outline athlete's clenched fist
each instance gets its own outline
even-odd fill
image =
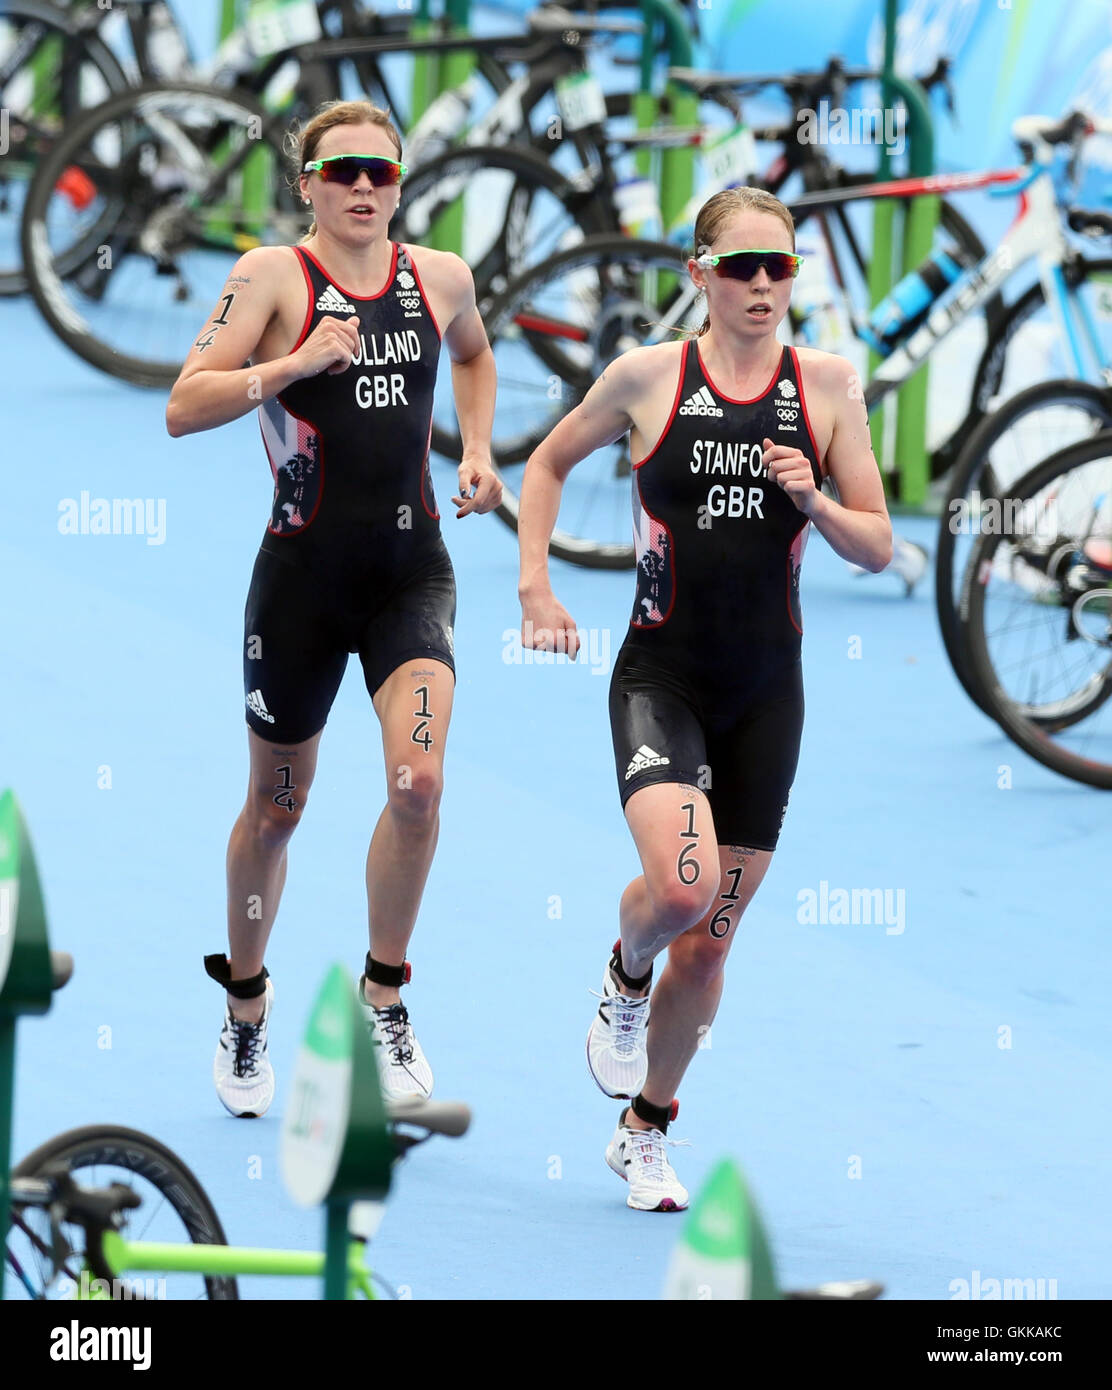
[[[524,647],[537,650],[565,653],[575,660],[580,646],[580,641],[574,620],[548,588],[544,593],[531,595],[528,599],[523,599],[522,642]]]
[[[797,508],[804,514],[809,516],[813,510],[819,493],[815,486],[811,464],[799,449],[784,444],[774,444],[770,438],[764,438],[763,443],[763,459],[768,477],[779,485]]]
[[[359,346],[359,317],[354,315],[345,320],[325,315],[305,341],[292,355],[302,368],[301,375],[303,379],[313,377],[325,371],[329,374],[338,374],[349,367]]]

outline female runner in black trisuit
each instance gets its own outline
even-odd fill
[[[384,1091],[389,1097],[430,1094],[433,1078],[398,993],[409,974],[405,959],[436,843],[445,740],[452,707],[455,587],[427,467],[434,390],[441,339],[449,350],[462,440],[457,518],[496,507],[502,489],[489,464],[496,373],[467,265],[456,255],[392,243],[387,228],[400,200],[402,142],[386,113],[363,101],[323,108],[299,134],[297,167],[301,195],[316,217],[301,246],[252,249],[238,261],[171,394],[166,421],[172,436],[213,428],[256,409],[276,486],[272,514],[255,566],[245,614],[244,679],[251,766],[247,801],[231,834],[227,858],[229,954],[206,957],[206,970],[227,988],[227,1010],[213,1071],[219,1097],[232,1114],[261,1116],[274,1096],[273,1071],[266,1052],[272,988],[263,961],[285,879],[287,843],[299,822],[315,772],[320,735],[351,652],[357,652],[382,730],[389,799],[371,839],[366,866],[370,947],[359,991],[377,1049]]]
[[[627,886],[620,904],[620,933],[587,1044],[589,1070],[605,1094],[630,1099],[606,1154],[609,1165],[629,1182],[628,1205],[645,1210],[683,1210],[689,1197],[667,1161],[665,1136],[680,1082],[718,1007],[725,956],[775,850],[797,761],[803,714],[800,650],[799,568],[810,521],[845,559],[877,571],[891,559],[891,530],[858,380],[847,360],[820,351],[782,348],[775,331],[787,312],[797,260],[790,212],[772,195],[746,187],[712,196],[698,215],[690,274],[707,296],[708,318],[696,338],[631,350],[610,363],[579,406],[562,420],[528,460],[519,518],[523,639],[535,647],[577,652],[576,624],[551,591],[546,546],[557,516],[563,481],[576,462],[631,431],[638,579],[630,627],[612,674],[610,708],[618,784],[644,872]],[[667,947],[667,964],[650,998],[653,961]],[[819,491],[827,472],[836,484],[840,503]]]

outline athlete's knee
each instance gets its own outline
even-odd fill
[[[689,930],[674,940],[669,946],[669,967],[687,986],[697,989],[704,988],[712,983],[722,974],[729,946],[729,937],[715,938],[704,927],[698,930]]]
[[[254,836],[268,847],[281,847],[289,840],[300,821],[307,797],[307,789],[298,788],[288,791],[275,791],[270,788],[257,788],[248,803],[247,818],[249,827]]]
[[[395,817],[417,825],[431,823],[437,816],[443,788],[443,777],[440,768],[417,764],[401,767],[390,788],[389,801],[391,810]]]
[[[662,878],[647,883],[653,907],[654,920],[669,931],[684,932],[705,916],[714,900],[717,884],[710,871],[701,866],[695,856],[687,857],[684,864]],[[699,873],[692,878],[692,870],[699,868]]]

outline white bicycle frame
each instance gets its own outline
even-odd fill
[[[1068,353],[1074,377],[1102,384],[1112,384],[1112,368],[1103,352],[1097,328],[1084,297],[1070,290],[1063,268],[1071,255],[1050,170],[1054,150],[1042,138],[1041,129],[1052,123],[1045,117],[1022,117],[1013,124],[1013,137],[1033,144],[1034,157],[1025,174],[992,191],[992,196],[1020,196],[1020,210],[1000,245],[960,277],[931,310],[924,324],[883,359],[868,382],[874,401],[903,384],[961,321],[986,302],[1023,265],[1037,257],[1039,277],[1058,338]],[[921,179],[922,191],[967,191],[1001,182],[999,174],[942,175]],[[667,323],[677,325],[687,313],[696,294],[693,286],[672,305]],[[699,194],[699,202],[730,184],[718,179]],[[1095,133],[1112,134],[1112,121],[1092,119]],[[856,198],[848,194],[842,205],[863,200],[859,189]],[[661,330],[645,342],[663,341],[667,335]],[[864,326],[857,320],[855,331]]]
[[[882,384],[887,391],[903,383],[959,322],[989,299],[1016,271],[1033,258],[1037,258],[1039,277],[1061,343],[1068,349],[1074,376],[1103,383],[1109,382],[1109,367],[1101,348],[1098,332],[1084,299],[1068,288],[1063,268],[1070,252],[1052,180],[1044,160],[1039,160],[1019,187],[1009,186],[1000,192],[1018,193],[1022,199],[1019,213],[1000,245],[959,279],[941,302],[934,307],[921,327],[882,361],[870,381],[870,385]],[[1083,332],[1092,362],[1087,365],[1081,339]]]

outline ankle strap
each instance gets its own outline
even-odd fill
[[[230,963],[221,952],[203,957],[205,972],[224,987],[227,992],[237,999],[245,1000],[260,997],[265,991],[269,974],[265,966],[257,976],[233,981],[230,974]]]

